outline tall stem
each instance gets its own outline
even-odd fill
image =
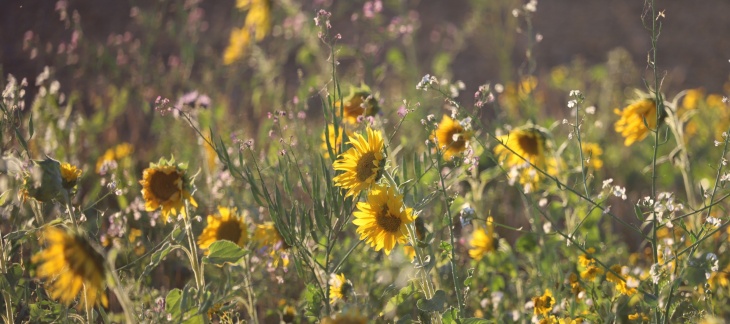
[[[191,269],[192,269],[198,293],[200,293],[201,288],[204,286],[204,278],[202,278],[202,274],[196,246],[192,231],[192,227],[188,218],[190,216],[188,203],[186,200],[185,205],[185,217],[183,217],[185,229],[190,251],[190,255]]]
[[[440,186],[441,186],[440,190],[442,193],[444,200],[448,221],[451,249],[450,264],[458,306],[460,318],[464,316],[459,281],[456,269],[455,252],[456,248],[453,221],[453,217],[450,209],[451,205],[449,202],[449,198],[446,190],[444,177],[442,173],[442,162],[443,156],[442,151],[437,149],[437,162],[438,166],[437,173],[439,174]]]

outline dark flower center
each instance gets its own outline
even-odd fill
[[[238,221],[234,220],[230,220],[222,222],[217,229],[216,236],[216,240],[228,240],[234,243],[238,244],[242,234],[242,230]]]
[[[526,154],[534,156],[539,155],[539,145],[537,136],[534,134],[528,134],[524,135],[518,136],[517,140],[520,147]]]
[[[76,276],[89,280],[93,279],[95,273],[100,275],[104,273],[104,258],[82,237],[78,236],[74,236],[72,240],[66,241],[64,245],[64,256],[69,267],[69,270],[73,272]]]
[[[399,230],[401,223],[401,219],[398,217],[391,214],[390,213],[387,205],[385,205],[379,214],[376,218],[378,226],[385,231],[391,233],[395,233]]]
[[[177,172],[173,172],[169,174],[166,174],[163,172],[158,171],[153,174],[149,182],[149,186],[151,191],[158,199],[163,200],[167,200],[174,194],[180,191],[180,189],[177,184],[177,180],[182,176]]]
[[[373,168],[377,167],[374,163],[376,159],[375,152],[367,152],[358,160],[356,168],[356,177],[360,182],[364,182],[373,175]]]

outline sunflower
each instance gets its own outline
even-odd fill
[[[650,129],[656,129],[657,125],[657,109],[654,100],[650,99],[641,99],[624,108],[622,111],[615,109],[613,112],[621,117],[614,125],[615,131],[619,133],[625,138],[624,145],[629,146],[635,142],[643,140],[649,133]]]
[[[371,92],[370,88],[366,85],[362,85],[359,87],[350,87],[350,94],[341,101],[335,101],[335,112],[338,116],[341,108],[343,110],[344,120],[351,124],[356,124],[359,117],[369,117],[374,116],[379,112],[380,108],[377,100]]]
[[[347,300],[347,297],[353,285],[345,278],[344,274],[332,274],[329,282],[330,288],[329,292],[330,304],[335,304],[339,300]]]
[[[353,147],[349,149],[344,153],[340,155],[333,165],[335,170],[344,172],[333,179],[336,185],[348,190],[345,196],[356,196],[363,190],[368,188],[379,179],[382,174],[385,155],[384,154],[384,142],[381,133],[368,127],[366,131],[367,133],[367,140],[360,134],[355,134],[351,137],[349,142]]]
[[[143,173],[143,178],[139,183],[143,186],[142,193],[145,204],[146,211],[153,211],[159,208],[162,210],[163,222],[168,222],[170,215],[175,216],[178,212],[187,217],[184,205],[184,200],[188,199],[193,206],[197,207],[197,204],[191,194],[191,184],[186,175],[186,167],[182,165],[173,166],[174,160],[168,161],[161,159],[157,164],[151,163],[149,168],[145,169]]]
[[[626,277],[624,281],[613,273],[617,273],[623,275],[623,270],[622,266],[618,265],[614,265],[609,268],[614,272],[606,272],[606,280],[615,284],[616,286],[616,290],[620,293],[629,296],[633,295],[637,292],[636,288],[630,287],[627,286],[627,281],[631,280],[631,277]]]
[[[228,45],[224,53],[224,64],[228,65],[242,58],[250,46],[252,37],[257,42],[262,40],[269,34],[271,27],[271,0],[237,0],[236,7],[240,10],[248,9],[243,28],[234,28],[231,32]]]
[[[525,185],[528,190],[536,187],[541,178],[541,174],[531,166],[533,165],[549,174],[555,174],[557,169],[557,160],[553,157],[549,156],[546,130],[533,126],[519,128],[512,131],[508,135],[499,136],[498,140],[501,144],[494,149],[496,154],[501,162],[518,176],[521,184]]]
[[[469,256],[478,261],[482,259],[486,254],[494,250],[494,234],[493,219],[490,215],[487,220],[486,230],[480,227],[474,230],[472,237],[469,243],[472,247],[469,251]]]
[[[595,248],[591,247],[586,249],[586,254],[583,254],[578,257],[578,262],[581,266],[586,267],[590,266],[591,265],[595,262],[595,259],[591,256],[596,252]]]
[[[244,217],[235,216],[236,208],[232,209],[218,206],[218,215],[209,215],[207,218],[207,225],[198,238],[198,244],[201,249],[207,250],[214,241],[227,240],[232,242],[243,248],[248,241],[248,232]]]
[[[287,267],[289,263],[288,254],[284,251],[289,248],[289,246],[276,228],[273,222],[265,222],[262,224],[257,225],[254,231],[253,240],[254,243],[257,248],[268,250],[269,255],[273,258],[273,266],[276,267],[281,260],[283,267]]]
[[[360,236],[360,240],[364,240],[378,251],[383,249],[388,256],[396,243],[406,243],[406,238],[407,232],[406,225],[414,221],[413,211],[412,208],[406,208],[403,203],[403,197],[390,187],[382,186],[376,186],[369,193],[366,202],[358,202],[357,207],[359,210],[353,213],[354,218],[353,223],[358,226],[357,231]]]
[[[131,144],[127,143],[121,143],[112,148],[106,150],[104,154],[97,160],[95,171],[100,174],[104,171],[104,166],[109,164],[113,162],[117,162],[122,159],[128,156],[133,152],[134,148]]]
[[[445,160],[451,160],[452,158],[465,150],[471,137],[471,132],[465,129],[464,125],[462,123],[451,118],[447,115],[444,115],[438,127],[431,136],[431,141],[435,142],[439,149],[443,150],[443,156]]]
[[[587,163],[586,166],[595,170],[601,169],[603,165],[603,161],[600,159],[603,151],[597,143],[584,142],[582,145],[583,156]]]
[[[38,264],[36,275],[38,277],[53,281],[47,287],[53,299],[58,300],[66,305],[71,304],[80,292],[84,294],[80,300],[79,308],[86,305],[87,301],[107,307],[108,301],[104,291],[105,273],[103,256],[93,248],[81,234],[75,234],[53,227],[48,227],[43,233],[43,240],[47,243],[47,248],[36,254],[31,259],[33,263]]]
[[[544,315],[550,312],[555,304],[555,300],[552,295],[551,291],[549,289],[545,289],[543,296],[533,297],[534,311],[534,315]]]
[[[62,187],[67,190],[71,190],[76,186],[77,182],[83,172],[75,166],[68,163],[62,163],[60,168],[61,172],[62,182]]]
[[[582,278],[588,281],[592,281],[593,280],[598,276],[603,274],[603,270],[600,268],[594,265],[590,265],[586,267],[586,269],[580,274],[581,278]]]

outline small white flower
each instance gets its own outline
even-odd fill
[[[572,108],[576,107],[577,103],[577,101],[575,100],[570,100],[567,105],[569,107],[567,108]]]
[[[613,179],[611,178],[608,179],[603,181],[603,183],[602,188],[604,189],[610,187],[613,181]]]
[[[721,145],[722,143],[722,142],[715,140],[714,143],[715,146],[717,147]]]
[[[722,223],[723,222],[719,219],[711,216],[709,216],[706,218],[706,222],[710,224],[715,227],[719,227]]]

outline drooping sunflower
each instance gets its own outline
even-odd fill
[[[555,303],[555,300],[552,295],[550,289],[545,289],[543,296],[533,297],[534,311],[534,315],[544,315],[549,313],[552,309]]]
[[[333,168],[338,171],[343,171],[345,172],[333,178],[335,185],[348,190],[345,196],[356,196],[363,190],[368,188],[379,179],[383,172],[384,154],[384,142],[381,133],[368,127],[366,131],[367,133],[367,139],[360,134],[356,133],[351,137],[349,142],[353,147],[349,149],[338,157],[334,163]]]
[[[42,238],[46,243],[47,248],[39,252],[32,257],[31,261],[38,265],[36,276],[52,282],[46,286],[52,298],[68,305],[72,303],[80,292],[82,293],[80,300],[79,309],[85,307],[87,301],[96,304],[101,303],[104,307],[108,307],[108,300],[104,292],[105,272],[103,256],[93,248],[83,236],[77,233],[71,233],[55,227],[50,227],[43,231]]]
[[[77,182],[83,172],[75,166],[68,163],[61,163],[61,175],[63,180],[62,184],[63,188],[68,190],[72,189],[76,186]]]
[[[498,139],[502,144],[496,147],[494,150],[500,161],[516,175],[519,179],[521,184],[525,185],[526,189],[534,189],[542,177],[541,173],[532,167],[532,164],[549,174],[555,174],[557,170],[557,160],[550,153],[548,149],[547,135],[547,130],[533,126],[527,126],[513,130],[507,135],[499,136]]]
[[[163,222],[167,222],[170,216],[176,216],[178,212],[187,217],[184,205],[184,200],[188,199],[191,205],[197,207],[197,203],[191,195],[192,187],[190,179],[187,178],[185,165],[174,165],[174,160],[168,161],[162,158],[157,164],[153,163],[143,172],[143,178],[139,183],[143,186],[142,193],[146,210],[151,211],[161,208]]]
[[[447,115],[443,115],[442,119],[438,127],[431,136],[431,141],[435,142],[438,148],[443,151],[444,160],[450,160],[457,155],[465,150],[471,137],[471,131],[467,130],[461,122],[453,119]]]
[[[345,278],[344,274],[332,274],[329,282],[330,288],[329,292],[330,304],[335,304],[339,300],[347,300],[347,297],[352,287],[351,283]]]
[[[615,131],[619,133],[625,138],[624,145],[629,146],[638,141],[645,139],[649,133],[651,129],[656,129],[657,125],[657,109],[654,99],[640,99],[621,110],[615,109],[613,112],[621,117],[614,125]]]
[[[216,241],[223,240],[227,240],[232,242],[243,248],[248,241],[248,229],[243,216],[236,215],[236,208],[228,208],[218,206],[218,215],[207,215],[207,225],[198,238],[198,244],[201,249],[206,250]]]
[[[383,250],[388,256],[397,243],[406,244],[407,229],[406,225],[414,221],[413,210],[404,206],[403,197],[395,191],[392,187],[386,186],[375,186],[369,193],[366,202],[358,202],[357,207],[359,210],[353,213],[354,218],[353,222],[357,227],[357,232],[360,236],[360,240],[364,240],[378,251]]]
[[[469,256],[478,261],[482,259],[487,253],[494,251],[494,230],[493,219],[491,216],[487,218],[486,226],[486,230],[480,227],[476,228],[472,234],[472,237],[469,243],[472,247],[469,251]]]
[[[244,57],[251,43],[252,38],[257,42],[261,41],[269,34],[271,27],[271,0],[237,0],[236,7],[240,10],[248,10],[244,23],[243,28],[233,28],[230,35],[229,44],[225,50],[223,60],[226,65],[230,64]]]
[[[282,236],[276,228],[273,222],[265,222],[262,224],[257,225],[254,231],[253,240],[254,243],[257,248],[266,250],[273,260],[272,264],[276,268],[280,261],[285,269],[289,263],[288,253],[286,251],[289,247]]]
[[[363,84],[359,87],[350,87],[349,95],[341,101],[335,101],[335,113],[339,114],[341,108],[341,104],[345,104],[342,106],[343,114],[343,120],[351,124],[356,124],[359,117],[368,117],[375,116],[380,110],[379,103],[368,86]]]

